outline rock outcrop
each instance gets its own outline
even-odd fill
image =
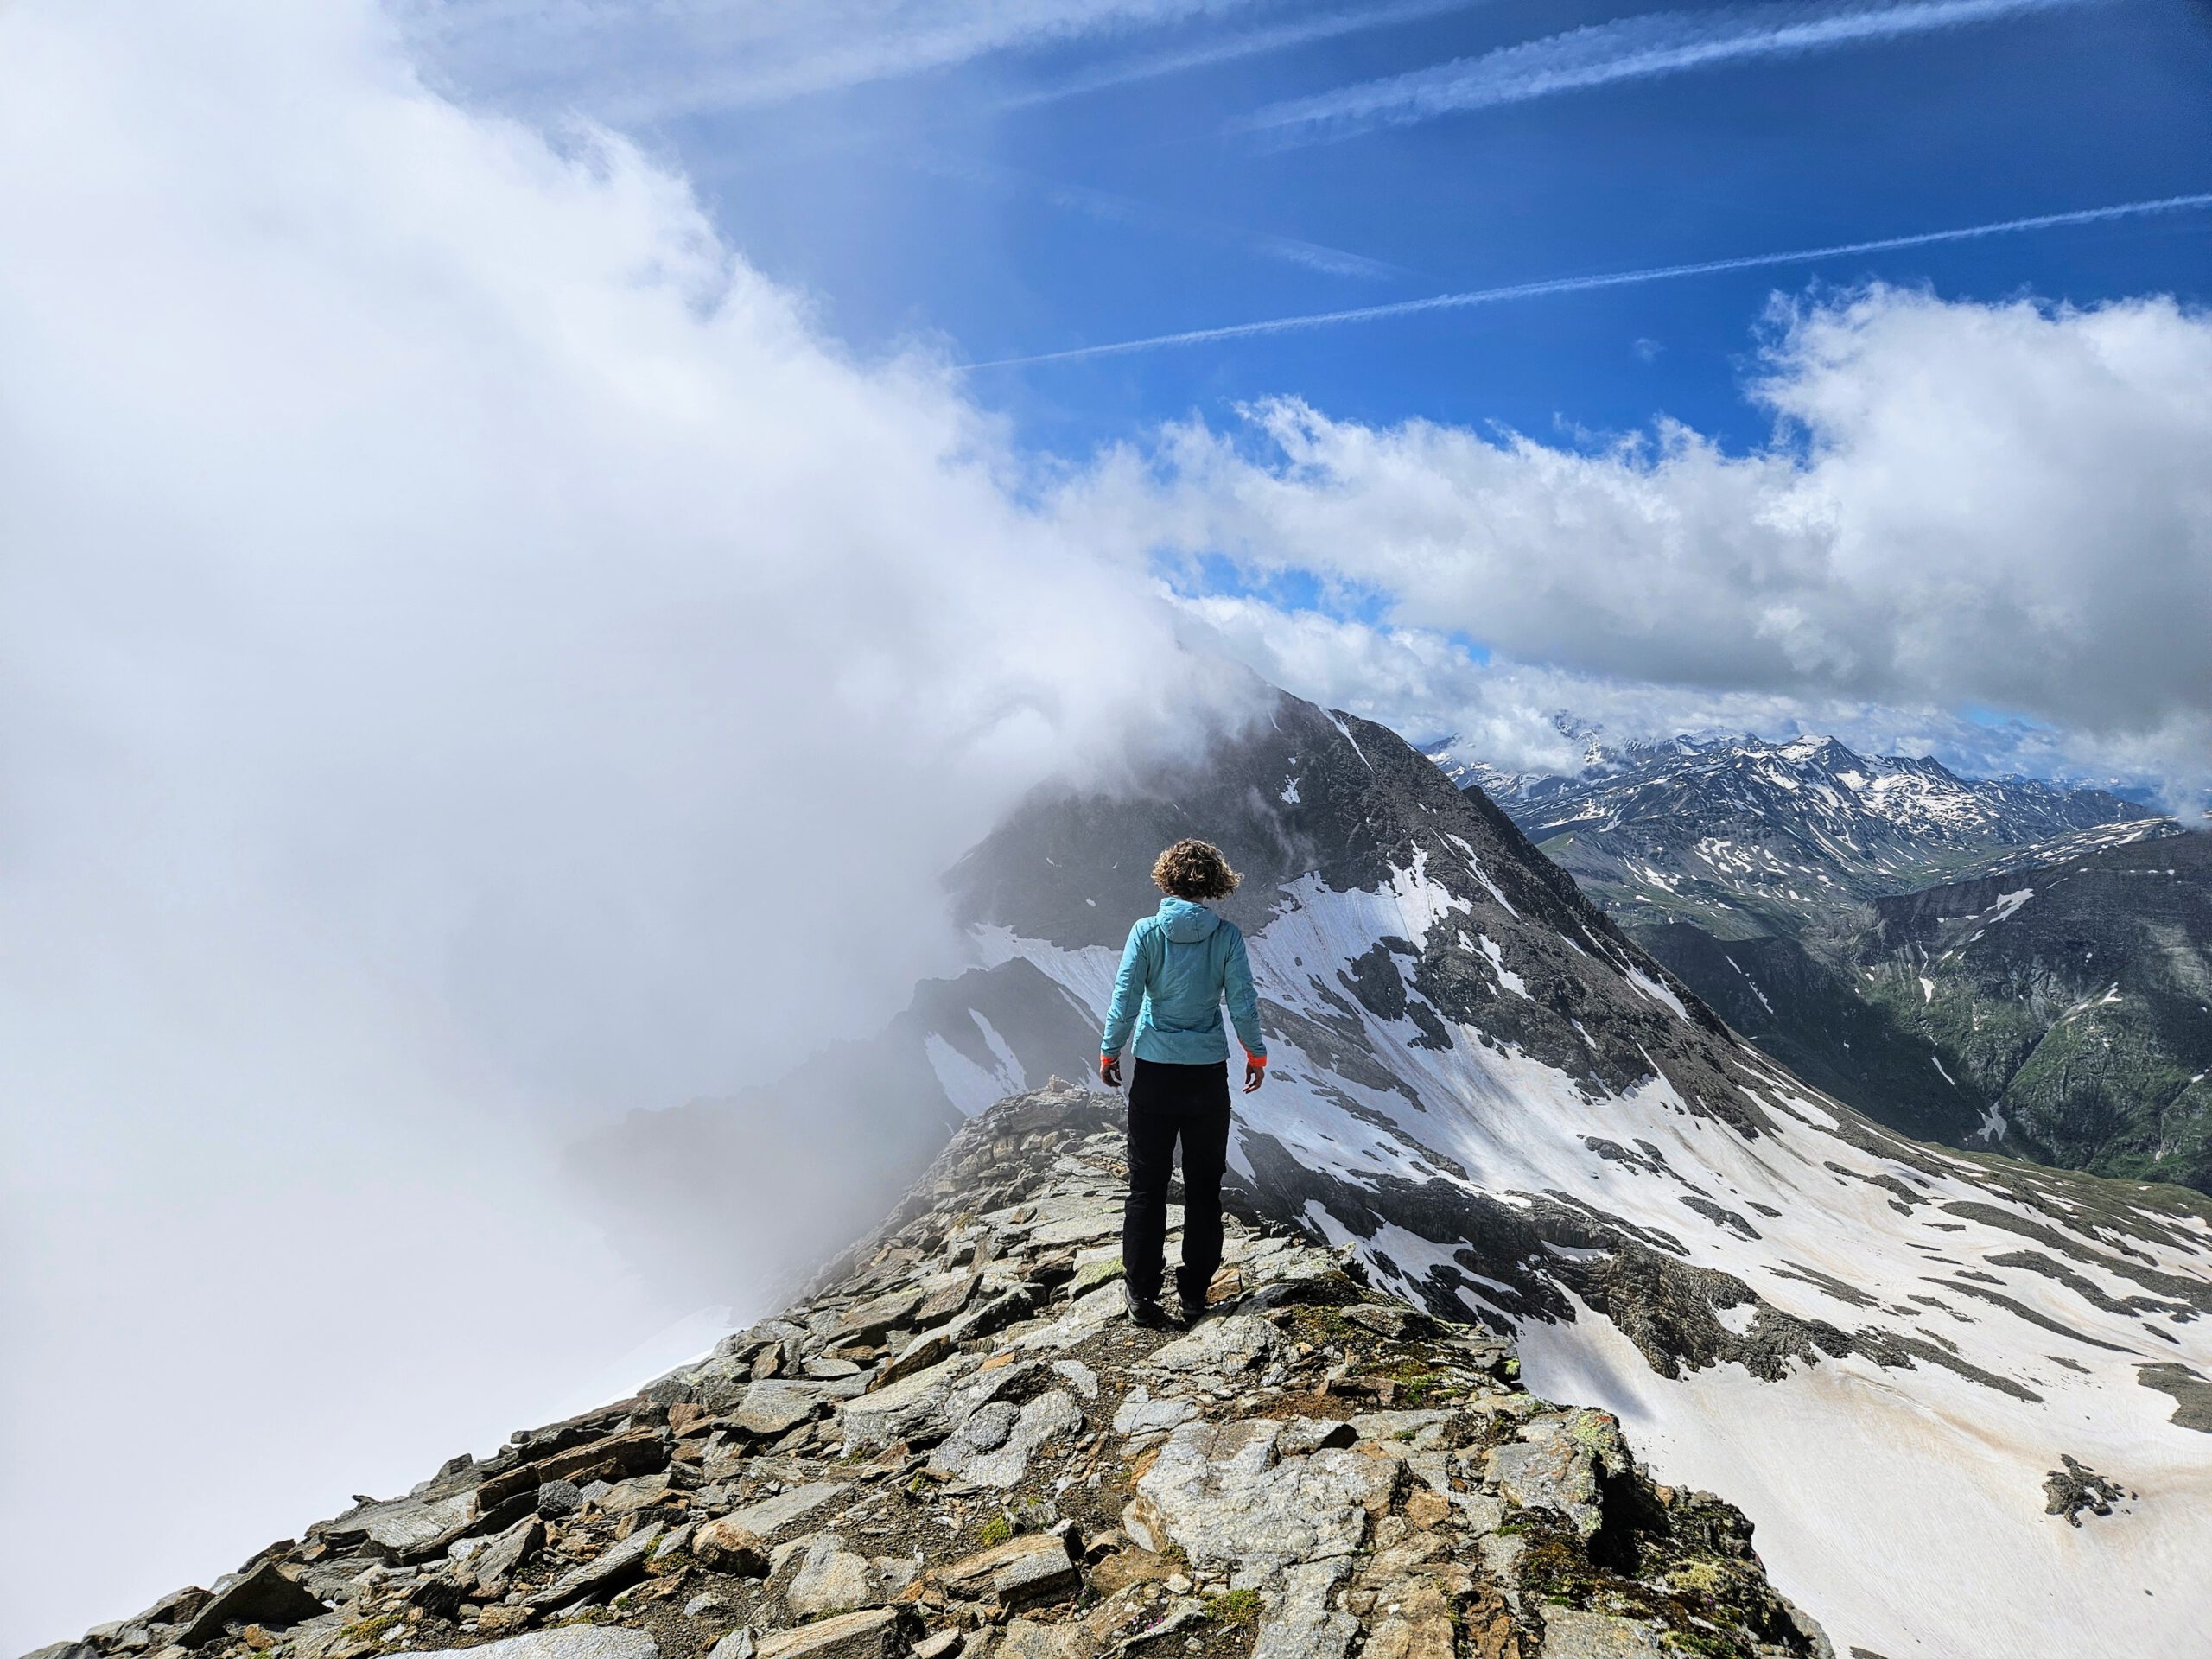
[[[1766,1580],[1742,1514],[1719,1498],[1654,1484],[1607,1413],[1555,1406],[1524,1390],[1510,1344],[1368,1288],[1354,1258],[1234,1217],[1211,1315],[1186,1333],[1139,1330],[1122,1317],[1118,1248],[1121,1143],[1109,1101],[1058,1086],[1004,1101],[965,1126],[886,1224],[819,1274],[799,1302],[601,1411],[519,1433],[490,1459],[456,1458],[404,1497],[362,1503],[267,1549],[209,1591],[192,1589],[34,1659],[353,1659],[472,1647],[510,1659],[1569,1659],[1681,1652],[1762,1659],[1831,1654],[1823,1636]]]

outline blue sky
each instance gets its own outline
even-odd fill
[[[575,114],[607,124],[690,181],[731,249],[808,303],[817,327],[868,362],[918,346],[960,369],[959,389],[1049,475],[1134,448],[1156,474],[1108,510],[1125,535],[1154,538],[1152,569],[1183,596],[1246,602],[1210,618],[1261,671],[1426,734],[1482,728],[1486,756],[1545,765],[1550,723],[1525,718],[1538,691],[1613,723],[1831,728],[1863,744],[1927,747],[1964,766],[2151,777],[2209,720],[2183,641],[2160,708],[2119,686],[2070,699],[2016,671],[2102,584],[2107,550],[2082,537],[2023,555],[2055,580],[1999,624],[1975,587],[2008,582],[2009,547],[1987,513],[1919,596],[1868,572],[1937,532],[1929,496],[1993,492],[2071,452],[2080,486],[2056,519],[2090,525],[2135,508],[2101,503],[2065,410],[2111,377],[2108,348],[2065,317],[2158,300],[2192,340],[2212,279],[2212,13],[2196,0],[1803,0],[1670,8],[1504,0],[1005,0],[779,5],[689,0],[649,9],[428,1],[406,14],[422,60],[462,101],[554,127]],[[1342,468],[1406,445],[1420,423],[1539,448],[1539,470],[1641,443],[1600,493],[1669,486],[1585,584],[1640,583],[1688,536],[1705,556],[1745,530],[1804,518],[1804,487],[1840,523],[1823,579],[1799,576],[1730,625],[1785,647],[1706,671],[1692,638],[1638,667],[1643,632],[1682,635],[1694,601],[1578,640],[1554,624],[1494,630],[1497,585],[1538,564],[1589,563],[1570,543],[1588,504],[1522,504],[1560,529],[1511,561],[1467,559],[1454,602],[1412,603],[1402,576],[1490,538],[1507,486],[1446,466],[1394,494]],[[1859,315],[1837,365],[1812,363],[1796,326],[1842,315],[1871,289],[1942,307],[1944,346],[1984,339],[1987,358],[1955,367],[1986,391],[1939,417],[1977,488],[1922,481],[1919,528],[1896,521],[1880,458],[1822,480],[1808,459],[1881,442],[1914,448],[1913,408],[1911,322]],[[1254,409],[1291,399],[1344,441],[1303,508],[1280,523],[1221,510],[1293,476],[1292,458]],[[1210,329],[1710,263],[1736,268],[1224,338]],[[1423,548],[1379,560],[1282,553],[1331,505],[1364,494],[1371,520],[1341,526],[1352,544],[1420,518]],[[1766,475],[1724,522],[1662,454],[1672,432]],[[1252,463],[1195,505],[1177,431]],[[2176,565],[2169,521],[2107,537],[2144,566]],[[2145,383],[2164,348],[2137,341],[2120,429],[2164,396]],[[2170,615],[2211,582],[2191,550],[2148,613]],[[1994,318],[2026,298],[2047,326],[1997,342]],[[1798,260],[1800,251],[1899,241],[1905,245]],[[1461,499],[1448,522],[1423,516],[1439,491]],[[2001,406],[2012,397],[2042,411],[2032,431]],[[1764,575],[1801,563],[1802,548],[1761,557]],[[1853,375],[1889,401],[1855,409]],[[1197,341],[1097,352],[1195,331]],[[1314,617],[1363,629],[1321,639]],[[1723,556],[1700,580],[1743,577]]]
[[[1651,13],[1625,6],[1495,0],[1274,47],[1343,16],[1401,17],[1422,7],[1250,3],[1148,28],[1122,22],[1060,41],[1023,39],[950,65],[725,108],[695,86],[715,65],[708,28],[601,31],[639,56],[578,75],[533,71],[527,31],[499,35],[497,63],[455,61],[525,108],[562,102],[602,113],[681,161],[747,258],[817,298],[826,326],[866,351],[931,333],[972,361],[1498,284],[1827,245],[2212,190],[2212,10],[2177,0],[2107,0],[2001,10],[1986,21],[1695,68],[1353,132],[1238,130],[1286,104]],[[1345,418],[1635,428],[1662,411],[1733,443],[1757,440],[1767,423],[1737,395],[1751,328],[1772,290],[1880,278],[1930,284],[1944,296],[1997,299],[2022,290],[2079,302],[2155,289],[2202,301],[2212,276],[2212,212],[2072,228],[1096,361],[983,372],[972,390],[1038,443],[1077,449],[1166,416],[1288,391]],[[1772,5],[1658,11],[1669,30],[1736,28],[1753,35],[1853,8]],[[1196,66],[1081,92],[1084,82],[1181,59]]]

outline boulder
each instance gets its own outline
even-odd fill
[[[789,1576],[781,1589],[783,1605],[792,1618],[803,1620],[880,1605],[885,1599],[880,1577],[868,1560],[849,1549],[838,1535],[824,1532],[806,1541],[789,1565]]]
[[[1002,1399],[982,1407],[931,1456],[930,1470],[949,1479],[1009,1490],[1022,1479],[1033,1454],[1042,1446],[1081,1427],[1084,1415],[1072,1394],[1064,1389],[1054,1389],[1033,1398],[1018,1408]]]
[[[1019,1337],[1014,1346],[1027,1351],[1065,1351],[1077,1346],[1122,1318],[1125,1306],[1122,1290],[1118,1284],[1106,1284],[1081,1296],[1056,1321]]]
[[[899,1352],[882,1366],[881,1377],[886,1383],[894,1382],[928,1370],[946,1359],[955,1350],[957,1344],[954,1334],[947,1329],[927,1330],[912,1338]]]
[[[481,1599],[487,1599],[504,1592],[506,1583],[517,1568],[529,1560],[543,1545],[546,1533],[543,1523],[535,1514],[494,1538],[468,1558],[468,1565],[477,1580]]]
[[[266,1630],[285,1629],[328,1611],[307,1588],[278,1569],[273,1561],[266,1561],[214,1595],[201,1609],[178,1640],[186,1647],[198,1647],[224,1634],[230,1625],[259,1624]]]
[[[981,1275],[971,1270],[959,1270],[934,1275],[921,1283],[922,1298],[914,1315],[917,1323],[925,1325],[938,1323],[961,1313],[979,1281]]]
[[[1071,1384],[1077,1394],[1086,1402],[1095,1402],[1099,1395],[1099,1380],[1097,1375],[1090,1366],[1074,1359],[1060,1359],[1052,1363],[1052,1370]]]
[[[1377,1597],[1379,1611],[1362,1652],[1364,1659],[1454,1659],[1456,1630],[1451,1604],[1434,1580],[1417,1578],[1389,1585]]]
[[[939,1581],[949,1592],[965,1600],[993,1598],[1011,1607],[1052,1599],[1077,1586],[1081,1576],[1065,1535],[1046,1533],[1022,1535],[964,1558],[939,1573]]]
[[[534,1514],[545,1519],[557,1519],[575,1514],[582,1508],[585,1500],[582,1489],[570,1480],[554,1479],[539,1485],[534,1495]]]
[[[578,1565],[528,1598],[526,1605],[539,1611],[557,1608],[583,1599],[601,1599],[644,1575],[645,1562],[663,1530],[659,1522],[641,1528],[593,1560]]]
[[[487,1509],[497,1498],[474,1500],[470,1493],[461,1492],[433,1501],[409,1498],[360,1504],[319,1529],[322,1537],[337,1548],[365,1547],[389,1559],[426,1548],[464,1527],[479,1511],[479,1503]]]
[[[764,1439],[778,1436],[821,1414],[831,1398],[825,1385],[810,1382],[764,1381],[752,1383],[730,1414],[731,1421],[747,1433]]]
[[[709,1568],[746,1577],[763,1577],[768,1570],[769,1559],[766,1543],[756,1534],[738,1523],[733,1517],[726,1516],[709,1521],[699,1527],[692,1538],[692,1553],[700,1562]]]
[[[1089,1659],[1090,1647],[1081,1629],[1062,1624],[1050,1624],[1018,1618],[1007,1624],[990,1659]]]
[[[861,1303],[848,1310],[836,1323],[832,1338],[835,1342],[874,1344],[889,1331],[911,1325],[925,1298],[919,1289],[899,1289]]]
[[[1427,1451],[1443,1444],[1446,1428],[1457,1414],[1446,1410],[1389,1410],[1358,1414],[1350,1421],[1357,1438],[1384,1444],[1395,1451],[1402,1447]]]
[[[1360,1436],[1351,1422],[1337,1420],[1300,1416],[1282,1420],[1276,1443],[1278,1455],[1285,1457],[1305,1454],[1324,1449],[1351,1447]]]
[[[955,1356],[918,1373],[897,1380],[844,1402],[840,1411],[841,1426],[846,1446],[855,1450],[875,1450],[899,1440],[926,1440],[944,1432],[941,1419],[946,1402],[957,1381],[973,1369],[976,1362],[966,1356]]]

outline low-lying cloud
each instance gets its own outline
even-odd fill
[[[541,133],[473,115],[427,92],[369,3],[83,6],[44,0],[0,10],[0,1103],[9,1343],[0,1408],[0,1643],[27,1649],[233,1564],[276,1534],[546,1415],[681,1309],[623,1270],[547,1177],[553,1146],[587,1120],[769,1077],[830,1036],[871,1028],[950,952],[935,879],[1040,773],[1112,759],[1128,730],[1192,695],[1194,671],[1156,600],[1019,504],[1003,438],[925,363],[855,364],[720,241],[683,184],[603,132]],[[731,1171],[728,1203],[772,1205],[774,1171]],[[118,1493],[157,1494],[116,1532]]]

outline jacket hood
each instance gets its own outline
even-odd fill
[[[1174,897],[1167,897],[1161,901],[1156,916],[1165,937],[1171,942],[1180,944],[1196,943],[1206,938],[1220,926],[1222,918],[1203,906]]]

